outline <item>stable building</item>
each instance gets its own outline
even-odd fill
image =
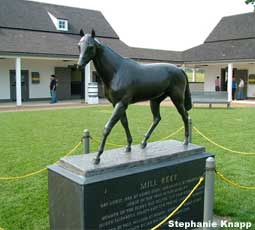
[[[204,43],[196,47],[187,50],[183,52],[183,61],[186,67],[189,67],[194,69],[199,68],[203,68],[205,72],[204,91],[215,91],[215,87],[214,82],[217,76],[219,76],[221,81],[221,91],[228,91],[228,101],[231,101],[232,83],[232,79],[234,76],[238,84],[241,76],[244,80],[245,84],[244,93],[246,98],[255,98],[255,12],[232,16],[223,17],[206,39]]]
[[[239,83],[240,76],[245,79],[245,97],[255,99],[255,13],[250,13],[225,17],[220,21],[206,39],[203,44],[181,52],[130,47],[120,40],[118,35],[107,21],[101,12],[92,10],[21,0],[0,0],[1,7],[0,12],[0,102],[9,101],[15,101],[18,106],[24,101],[49,99],[50,95],[49,89],[50,75],[55,74],[58,80],[57,93],[59,100],[82,98],[86,101],[88,100],[88,85],[92,82],[97,82],[99,91],[99,97],[104,97],[104,91],[102,83],[97,75],[92,62],[88,64],[84,70],[77,70],[76,65],[78,58],[78,50],[77,45],[80,38],[79,32],[82,27],[86,34],[91,32],[92,28],[96,31],[96,35],[99,40],[121,55],[143,63],[166,62],[193,69],[193,81],[196,82],[196,69],[203,69],[205,73],[204,83],[191,84],[191,90],[215,91],[214,81],[218,75],[221,80],[221,90],[227,92],[229,102],[231,102],[232,80],[233,75]]]
[[[103,43],[107,45],[124,57],[132,58],[142,62],[169,62],[178,64],[182,64],[181,57],[182,53],[156,50],[133,48],[128,46],[120,40],[118,35],[104,17],[101,12],[97,11],[42,3],[19,0],[0,0],[1,7],[0,10],[0,101],[16,101],[17,105],[21,105],[22,101],[33,100],[44,100],[50,97],[49,87],[50,77],[54,73],[57,77],[58,82],[57,93],[58,99],[86,98],[87,94],[87,90],[89,82],[98,81],[99,96],[103,96],[103,89],[102,84],[97,76],[92,63],[88,64],[85,71],[77,70],[76,65],[78,58],[78,50],[77,45],[80,39],[79,32],[82,27],[86,34],[91,32],[92,28],[96,31],[97,38]]]

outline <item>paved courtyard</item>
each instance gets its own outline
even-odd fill
[[[12,102],[0,103],[0,112],[22,111],[27,110],[44,110],[53,109],[74,108],[81,108],[89,106],[99,106],[97,105],[90,105],[84,102],[84,100],[76,99],[74,100],[67,100],[59,101],[58,103],[54,104],[50,104],[49,101],[37,101],[23,102],[22,106],[17,107],[15,102]],[[231,107],[255,107],[255,100],[247,100],[237,101],[238,100],[231,102]],[[162,102],[162,106],[173,106],[172,101],[171,103],[170,99],[166,99],[166,100]],[[105,99],[100,99],[100,105],[102,106],[106,106],[111,104]],[[207,104],[195,104],[194,108],[199,107],[209,107],[209,105]],[[221,107],[226,107],[226,105],[224,104],[214,104],[213,103],[212,108]],[[137,103],[139,105],[149,105],[149,101],[145,102]]]

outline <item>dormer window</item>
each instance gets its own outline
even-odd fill
[[[58,18],[53,15],[49,12],[48,11],[48,15],[49,15],[57,30],[62,31],[68,31],[68,20],[62,18]]]
[[[68,21],[63,19],[58,19],[58,28],[56,29],[63,31],[68,31]]]

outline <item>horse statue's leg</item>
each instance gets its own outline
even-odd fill
[[[127,138],[127,145],[125,151],[127,152],[131,152],[132,137],[129,129],[127,116],[125,111],[123,115],[121,118],[121,123],[124,128]]]
[[[115,105],[114,110],[109,120],[105,126],[103,133],[103,137],[100,145],[98,153],[95,159],[94,160],[94,164],[99,164],[100,160],[100,156],[101,156],[104,150],[105,145],[107,138],[115,124],[119,121],[124,114],[127,107],[121,102],[120,102]]]
[[[188,113],[185,109],[184,104],[179,104],[181,105],[177,105],[176,107],[179,113],[181,114],[183,122],[184,122],[185,132],[185,136],[184,145],[188,145],[189,141],[189,130],[188,117]]]
[[[189,141],[189,128],[188,117],[188,113],[185,108],[184,103],[184,99],[180,90],[176,88],[174,91],[175,92],[172,96],[171,94],[170,97],[175,106],[177,110],[181,116],[184,123],[185,131],[185,136],[184,145],[188,145]]]
[[[159,100],[156,101],[151,99],[150,104],[151,111],[153,115],[153,122],[152,124],[145,135],[143,140],[141,144],[141,148],[145,148],[147,144],[147,141],[156,127],[160,121],[161,120],[160,111],[160,103],[163,99]]]

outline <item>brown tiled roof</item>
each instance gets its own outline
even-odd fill
[[[213,30],[206,39],[205,43],[231,40],[244,39],[255,38],[255,14],[253,11],[252,13],[248,13],[244,14],[229,16],[227,17],[223,17]]]
[[[83,28],[86,34],[90,32],[93,27],[97,32],[98,36],[113,38],[118,38],[118,36],[111,26],[104,17],[100,11],[90,10],[78,8],[62,6],[36,2],[20,0],[0,0],[0,27],[4,27],[37,31],[43,31],[59,33],[68,33],[79,34],[80,29]],[[58,31],[49,16],[48,12],[55,16],[55,17],[68,20],[69,30],[68,32]]]
[[[255,12],[245,14],[223,17],[210,34],[207,38],[204,43],[196,47],[187,50],[183,52],[183,62],[202,62],[236,60],[246,60],[255,59]]]
[[[122,56],[144,61],[161,62],[184,63],[201,62],[248,59],[255,59],[255,13],[251,13],[226,17],[221,20],[202,45],[180,52],[129,47],[125,43],[121,41],[116,33],[104,17],[101,12],[97,11],[35,2],[31,2],[22,0],[0,0],[0,55],[6,54],[15,55],[42,56],[46,57],[77,58],[78,54],[77,44],[80,38],[79,33],[80,28],[84,29],[85,33],[89,33],[94,27],[99,40],[106,44]],[[69,23],[69,32],[61,32],[57,31],[50,18],[48,12],[60,18],[68,19]]]
[[[158,50],[154,49],[136,48],[131,48],[132,50],[130,56],[132,58],[144,60],[153,61],[157,60],[158,61],[166,61],[174,63],[177,63],[182,62],[182,52],[176,51]]]
[[[253,39],[243,39],[237,40],[221,41],[215,42],[205,43],[201,45],[190,49],[183,52],[183,58],[184,62],[202,62],[215,61],[234,60],[255,59],[255,38]]]
[[[29,31],[16,29],[12,29],[0,28],[0,54],[35,56],[55,57],[68,58],[78,58],[78,51],[77,44],[80,39],[79,35],[68,34],[58,33],[53,33],[37,31]],[[103,43],[110,47],[116,52],[125,57],[131,58],[139,60],[146,60],[158,62],[158,61],[171,62],[179,62],[181,58],[180,52],[174,52],[166,51],[135,48],[129,47],[125,43],[118,39],[108,38],[104,38],[100,37],[99,40]]]

